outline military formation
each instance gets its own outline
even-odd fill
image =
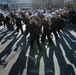
[[[41,51],[42,51],[41,43],[42,45],[46,39],[46,35],[47,36],[49,44],[52,44],[53,43],[52,39],[53,37],[51,33],[53,33],[56,39],[58,39],[58,34],[56,33],[61,33],[61,29],[62,31],[64,26],[65,28],[65,24],[66,22],[69,23],[76,23],[75,19],[76,17],[76,11],[75,13],[74,9],[68,9],[70,10],[66,9],[56,9],[54,8],[50,10],[45,10],[41,9],[37,10],[31,10],[33,11],[29,10],[24,10],[16,11],[0,10],[0,25],[5,25],[3,26],[8,28],[8,30],[10,30],[14,31],[16,26],[16,30],[18,33],[20,29],[21,30],[21,34],[27,36],[30,32],[30,39],[31,37],[30,42],[30,48],[33,49],[35,48],[33,47],[35,40],[38,46],[40,52]],[[23,23],[26,27],[25,31],[23,31],[23,27],[22,29]],[[40,40],[41,38],[41,42]]]

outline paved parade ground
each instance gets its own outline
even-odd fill
[[[3,27],[4,26],[0,26],[0,75],[76,75],[76,26],[70,25],[66,25],[66,27],[62,29],[64,30],[60,32],[58,35],[59,38],[57,39],[56,40],[53,34],[52,34],[53,36],[52,41],[53,39],[53,43],[52,45],[50,44],[49,46],[47,39],[44,44],[42,44],[43,51],[39,52],[38,48],[36,43],[34,43],[34,49],[30,49],[29,43],[30,39],[29,34],[26,38],[24,35],[21,35],[21,32],[17,33],[16,30],[12,31],[8,31],[8,29]]]

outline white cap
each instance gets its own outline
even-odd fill
[[[30,14],[26,13],[24,14],[28,16]]]
[[[52,14],[48,14],[47,16],[48,18],[52,18],[54,16]]]
[[[32,14],[31,17],[37,17],[36,14]]]
[[[55,12],[59,12],[59,10],[55,10]]]
[[[58,9],[61,10],[63,9]]]
[[[11,13],[7,12],[7,16],[8,15]]]
[[[54,12],[50,13],[53,15],[56,13]]]
[[[42,14],[45,16],[47,16],[47,13]]]
[[[16,16],[20,14],[19,13],[15,13]]]
[[[47,13],[43,14],[43,15],[48,18],[52,18],[54,16],[52,14],[48,14]]]
[[[41,12],[44,12],[42,9]]]

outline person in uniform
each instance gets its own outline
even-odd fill
[[[10,26],[9,24],[10,16],[9,18],[10,14],[9,12],[6,17],[6,24],[8,29],[10,30]]]
[[[0,25],[2,25],[3,15],[4,14],[0,13]]]
[[[60,12],[60,18],[62,21],[62,27],[65,27],[65,21],[68,17],[67,12],[66,12],[62,9],[58,12]]]
[[[25,35],[26,37],[29,32],[29,28],[28,24],[29,26],[30,17],[28,13],[26,13],[24,18],[23,19],[24,24],[26,25]]]
[[[58,28],[57,23],[57,16],[55,12],[52,12],[53,17],[51,19],[52,23],[50,31],[50,33],[53,32],[53,34],[54,34],[57,39],[58,37],[56,30],[57,32],[57,26]]]
[[[44,17],[42,21],[41,20],[41,25],[43,28],[43,33],[41,37],[41,41],[43,44],[47,35],[49,42],[50,45],[52,42],[52,38],[50,36],[50,30],[49,26],[50,28],[49,23],[46,16],[44,14]]]
[[[60,30],[62,30],[63,20],[64,19],[60,18],[60,14],[59,9],[57,13],[56,11],[56,31],[60,33]]]
[[[63,30],[63,27],[65,27],[65,22],[64,22],[66,18],[65,14],[64,16],[64,11],[62,9],[58,11],[60,12],[57,14],[57,27],[58,25],[57,30],[60,34],[60,30]]]
[[[30,48],[33,49],[34,49],[33,45],[36,40],[36,42],[38,46],[40,52],[42,49],[41,44],[40,46],[39,35],[39,28],[38,23],[36,19],[36,16],[32,15],[30,21],[28,29],[29,29],[31,39],[30,42]]]
[[[22,35],[23,33],[23,31],[21,21],[23,20],[20,14],[18,13],[16,13],[16,19],[15,17],[16,22],[17,30],[18,33],[20,28],[21,30]]]
[[[12,18],[10,13],[8,16],[8,27],[10,31],[11,29],[14,30],[13,24],[11,23],[13,23],[13,19]]]
[[[6,11],[4,11],[3,14],[3,23],[4,27],[7,26],[7,23],[6,17],[8,16]],[[9,27],[7,27],[7,28],[8,28]]]

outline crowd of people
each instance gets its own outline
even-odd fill
[[[33,50],[34,48],[33,46],[34,42],[35,40],[37,44],[40,51],[42,50],[41,43],[45,43],[44,42],[46,38],[47,35],[47,37],[50,45],[51,44],[53,43],[52,38],[53,36],[51,34],[52,32],[55,36],[57,40],[58,36],[57,33],[60,33],[60,30],[64,29],[62,28],[65,27],[65,22],[70,23],[70,24],[73,23],[75,24],[76,22],[76,11],[73,9],[68,9],[70,10],[64,9],[58,9],[54,8],[50,10],[45,10],[41,9],[37,10],[30,11],[32,10],[24,10],[16,11],[0,10],[0,25],[2,25],[3,23],[4,27],[5,27],[9,28],[7,29],[10,30],[14,31],[14,25],[16,25],[17,31],[18,33],[20,29],[23,36],[24,33],[26,37],[27,36],[29,32],[30,34],[31,39],[30,42],[30,46]],[[26,25],[26,29],[24,32],[22,26],[23,24]],[[40,43],[39,38],[41,38],[41,42]]]

